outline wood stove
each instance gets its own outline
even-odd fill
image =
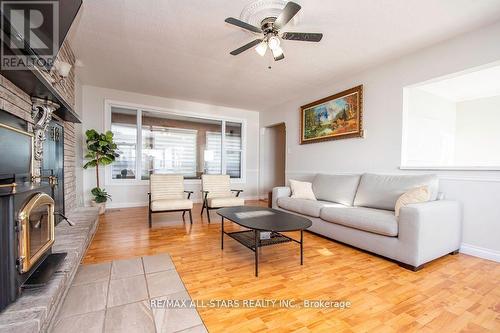
[[[55,240],[55,230],[56,218],[58,214],[62,215],[63,208],[57,206],[56,202],[63,206],[63,200],[57,199],[57,176],[43,176],[42,170],[37,172],[38,176],[34,176],[34,168],[33,134],[26,131],[27,125],[20,119],[11,115],[7,116],[0,111],[0,285],[0,311],[15,300],[20,294],[23,288],[42,287],[57,268],[66,254],[52,254],[52,246]],[[57,163],[63,165],[64,158],[63,154],[59,154]]]

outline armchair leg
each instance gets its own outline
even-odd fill
[[[150,211],[149,209],[148,214],[149,228],[153,227],[152,226],[152,218],[151,209]]]
[[[207,207],[206,209],[208,221],[209,224],[211,222],[210,218],[210,214],[208,206]]]
[[[191,208],[189,211],[190,224],[193,224],[192,213]]]
[[[183,211],[182,216],[182,217],[184,221],[186,211]]]
[[[205,201],[204,199],[201,212],[200,216],[202,216],[205,208]]]

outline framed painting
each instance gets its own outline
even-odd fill
[[[330,140],[358,137],[363,137],[363,86],[361,85],[336,94],[308,104],[301,107],[301,138],[300,143],[305,144]]]

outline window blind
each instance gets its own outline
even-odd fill
[[[136,125],[113,123],[111,129],[114,135],[114,141],[117,146],[119,156],[120,155],[112,165],[112,178],[131,179],[135,179],[136,147]]]
[[[230,175],[231,178],[240,178],[241,174],[241,136],[237,135],[230,135],[226,134],[225,146],[226,150],[226,174]]]
[[[233,178],[240,178],[241,174],[241,137],[239,136],[226,135],[225,145],[226,149],[226,174],[230,175]],[[207,142],[206,149],[214,152],[213,155],[214,157],[212,161],[205,161],[206,174],[220,174],[222,169],[221,154],[221,133],[211,132],[206,132],[206,138]]]
[[[221,157],[222,159],[221,148],[222,144],[221,139],[221,132],[210,132],[206,131],[206,150],[213,152],[213,157],[210,161],[205,161],[205,174],[221,174],[222,170],[222,164]]]
[[[196,139],[197,135],[197,131],[184,129],[153,126],[142,129],[143,160],[143,165],[142,169],[143,179],[149,179],[149,173],[170,173],[181,174],[187,177],[196,177],[197,148]]]

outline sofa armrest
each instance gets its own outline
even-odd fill
[[[415,266],[419,266],[427,262],[457,250],[460,248],[462,233],[462,210],[459,202],[447,200],[441,200],[422,203],[412,204],[401,208],[399,219],[399,233],[398,238],[403,243],[405,250],[398,253],[401,262],[407,263]]]
[[[281,197],[288,197],[291,195],[291,191],[290,187],[274,187],[272,191],[272,208],[277,208],[277,199]]]

